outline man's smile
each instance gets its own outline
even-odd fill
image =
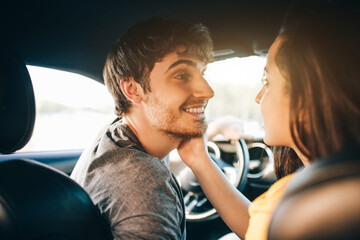
[[[186,112],[191,113],[195,113],[199,114],[200,113],[204,113],[205,109],[205,106],[198,108],[187,108],[183,110]]]
[[[185,111],[185,112],[195,114],[203,114],[205,111],[206,107],[208,103],[208,101],[202,102],[204,101],[190,104],[186,104],[187,106],[181,108]]]

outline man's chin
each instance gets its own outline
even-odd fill
[[[189,138],[196,137],[200,137],[205,133],[197,132],[173,132],[167,131],[166,134],[177,138]]]
[[[206,132],[207,128],[207,124],[203,124],[201,127],[192,129],[173,130],[168,130],[164,131],[166,134],[172,136],[180,138],[196,137],[200,137],[204,135]]]

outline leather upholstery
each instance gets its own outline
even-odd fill
[[[71,239],[75,240],[86,239],[113,239],[107,223],[103,219],[98,208],[94,206],[91,200],[85,191],[67,176],[60,172],[45,166],[34,161],[17,159],[18,160],[11,160],[0,163],[0,239]]]
[[[110,228],[101,215],[99,209],[95,206],[85,191],[76,183],[63,173],[47,166],[31,160],[17,159],[0,161],[0,239],[8,240],[17,239],[34,239],[39,240],[46,239],[61,240],[70,239],[74,240],[87,239],[113,239]],[[35,106],[34,95],[29,74],[23,61],[8,49],[0,49],[0,153],[10,153],[22,148],[27,143],[31,136],[35,117]]]
[[[320,240],[343,239],[360,239],[360,151],[358,145],[340,153],[330,156],[315,163],[307,169],[305,169],[297,175],[289,185],[286,194],[275,211],[271,221],[268,238],[271,240],[293,240],[297,239],[301,240],[312,239]]]
[[[23,147],[27,143],[31,136],[33,129],[35,118],[35,103],[33,90],[29,74],[23,61],[7,48],[0,48],[0,153],[11,153]]]

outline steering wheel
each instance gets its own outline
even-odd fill
[[[176,151],[175,151],[170,154],[170,168],[175,175],[182,189],[184,195],[184,199],[186,218],[187,221],[204,221],[213,219],[219,216],[216,210],[211,204],[203,192],[197,179],[189,167],[184,163],[182,161]],[[219,167],[231,183],[240,191],[244,189],[247,179],[248,166],[249,158],[247,146],[244,140],[221,141],[214,142],[208,141],[208,148],[209,154],[212,159]],[[222,152],[227,155],[227,151],[236,155],[234,159],[230,161],[226,161],[222,159]],[[217,146],[224,146],[223,151]]]

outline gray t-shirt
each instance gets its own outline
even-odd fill
[[[80,184],[88,193],[93,201],[109,221],[113,234],[116,239],[186,239],[184,203],[181,190],[174,176],[160,159],[146,153],[136,136],[128,126],[120,119],[116,119],[98,138],[94,144],[82,154],[70,177]]]

